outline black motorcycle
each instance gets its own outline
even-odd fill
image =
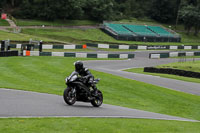
[[[65,101],[68,105],[72,105],[77,101],[87,102],[91,102],[91,103],[94,107],[98,107],[102,105],[103,101],[103,95],[101,91],[99,90],[97,90],[97,95],[93,95],[93,91],[94,91],[88,84],[87,86],[85,79],[79,76],[78,77],[78,73],[74,71],[70,76],[65,79],[66,81],[67,88],[64,91],[63,97]],[[93,80],[93,83],[96,84],[98,83],[100,79],[97,79]]]

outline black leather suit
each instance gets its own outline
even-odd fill
[[[86,84],[92,87],[95,92],[97,89],[95,84],[93,83],[94,77],[91,73],[88,68],[82,68],[82,69],[78,71],[76,69],[76,72],[78,72],[80,76],[86,79]]]

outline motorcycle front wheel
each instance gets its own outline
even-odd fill
[[[94,100],[91,101],[91,103],[94,107],[98,107],[102,105],[103,101],[103,95],[101,91],[99,89],[98,92],[98,96],[96,96]]]
[[[67,87],[64,91],[63,97],[65,102],[69,105],[73,105],[76,101],[76,93],[74,88]]]

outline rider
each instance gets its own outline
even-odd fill
[[[83,62],[79,61],[77,61],[74,63],[75,67],[75,71],[79,73],[78,74],[86,80],[86,84],[87,84],[93,88],[94,92],[93,94],[96,96],[97,94],[97,88],[95,84],[93,83],[94,77],[91,73],[87,67],[86,69],[83,65]]]

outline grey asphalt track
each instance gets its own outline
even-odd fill
[[[175,58],[173,59],[169,58],[165,59],[153,59],[143,58],[142,56],[137,58],[129,60],[117,60],[107,61],[109,60],[104,61],[98,60],[100,61],[85,61],[84,63],[88,68],[99,71],[103,72],[108,73],[126,78],[127,78],[143,82],[148,83],[159,86],[175,90],[196,95],[200,95],[200,84],[198,83],[187,82],[173,79],[158,77],[160,76],[153,76],[149,75],[132,73],[123,71],[122,70],[130,68],[137,68],[150,66],[154,66],[162,64],[165,64],[173,62],[177,62],[180,60]],[[187,59],[187,61],[194,60],[192,59]]]
[[[183,118],[166,115],[133,109],[122,107],[104,104],[101,107],[97,108],[91,106],[90,103],[82,103],[78,102],[73,106],[69,106],[64,103],[62,96],[60,96],[49,94],[40,93],[24,91],[17,90],[3,89],[1,87],[0,92],[0,118],[21,117],[29,118],[36,117],[94,117],[96,118],[101,117],[99,118],[103,117],[110,118],[108,117],[117,118],[132,118],[155,119],[170,120],[187,121],[196,122],[198,121]]]
[[[69,106],[64,103],[62,96],[24,91],[5,89],[0,89],[0,118],[17,117],[106,117],[129,118],[134,118],[157,119],[169,120],[192,121],[196,121],[193,120],[171,116],[155,113],[133,109],[110,105],[104,104],[99,108],[92,107],[90,103],[84,103],[78,102],[73,106]],[[85,61],[84,64],[91,69],[116,75],[123,77],[140,81],[180,91],[197,95],[200,95],[200,84],[193,83],[163,78],[156,76],[152,76],[141,74],[136,74],[122,71],[123,69],[143,67],[146,66],[153,66],[161,64],[165,64],[179,61],[179,59],[150,59],[146,58],[149,53],[147,52],[135,52],[137,58],[129,60],[115,60],[109,61],[111,60],[101,61]]]

